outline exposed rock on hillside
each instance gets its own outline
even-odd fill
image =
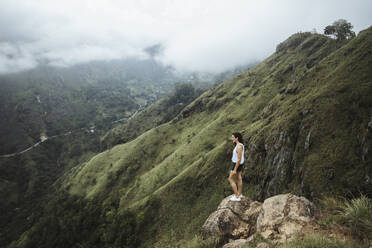
[[[296,196],[291,194],[283,194],[271,197],[265,200],[262,206],[262,208],[257,220],[257,232],[261,234],[263,237],[271,239],[277,239],[281,241],[285,241],[293,237],[294,234],[299,231],[305,226],[312,223],[314,219],[315,205],[305,198]]]
[[[251,235],[256,232],[256,226],[257,218],[262,208],[262,203],[255,201],[253,201],[245,197],[238,203],[230,201],[229,200],[231,196],[227,197],[221,202],[216,211],[211,214],[206,221],[203,226],[203,237],[214,236],[223,236],[223,237],[236,239],[243,238],[247,238]]]
[[[240,247],[251,240],[255,234],[259,234],[263,237],[281,243],[291,239],[298,233],[302,231],[305,226],[314,226],[315,206],[310,201],[303,197],[296,196],[292,194],[282,194],[268,198],[262,203],[256,201],[252,201],[245,197],[239,202],[235,202],[229,201],[231,196],[226,197],[220,204],[215,212],[212,213],[205,222],[202,228],[204,238],[211,236],[219,236],[226,240],[231,241],[223,247]]]

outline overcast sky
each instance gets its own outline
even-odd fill
[[[0,73],[22,70],[34,67],[41,61],[47,61],[52,65],[67,66],[92,60],[127,58],[132,56],[145,57],[144,48],[160,43],[164,47],[162,55],[157,59],[166,64],[171,64],[181,70],[192,70],[218,72],[257,60],[261,60],[273,53],[277,44],[292,34],[301,31],[315,31],[322,33],[325,26],[340,18],[346,19],[352,23],[356,33],[372,25],[372,0],[339,1],[325,0],[302,1],[298,0],[234,0],[226,1],[213,0],[207,1],[193,0],[44,0],[0,0]]]

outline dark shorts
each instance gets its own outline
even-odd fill
[[[243,171],[242,170],[244,167],[244,163],[242,164],[240,164],[237,169],[237,172]],[[237,163],[232,162],[232,166],[231,170],[233,171],[235,167],[235,164]]]

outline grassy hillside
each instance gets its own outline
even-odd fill
[[[129,59],[125,61],[94,62],[72,66],[67,68],[58,68],[46,66],[40,66],[32,70],[16,73],[0,75],[1,102],[0,109],[2,116],[0,123],[0,154],[9,153],[20,150],[38,141],[42,132],[50,136],[78,128],[94,125],[102,129],[112,121],[129,115],[138,109],[140,105],[144,106],[171,92],[173,85],[178,79],[164,67],[151,60],[138,61]]]
[[[233,145],[229,139],[233,131],[242,131],[247,149],[245,156],[251,160],[244,172],[244,194],[260,200],[277,193],[292,192],[313,199],[325,194],[348,195],[363,193],[372,197],[371,187],[372,167],[371,155],[372,87],[372,28],[368,28],[348,43],[340,43],[321,35],[306,33],[295,34],[279,45],[275,53],[257,66],[228,81],[204,93],[190,104],[174,119],[148,131],[131,141],[114,147],[81,164],[66,174],[60,187],[48,203],[42,217],[31,224],[31,228],[9,247],[173,247],[193,239],[208,216],[225,196],[231,193],[227,179]]]
[[[100,137],[114,125],[113,121],[127,118],[141,108],[168,94],[174,87],[174,83],[179,80],[168,68],[157,63],[153,60],[144,60],[129,59],[117,61],[85,63],[66,68],[59,68],[47,66],[42,66],[26,71],[0,75],[0,197],[7,200],[0,201],[0,247],[21,234],[29,225],[28,219],[36,218],[42,210],[38,207],[43,204],[43,197],[48,193],[55,180],[67,169],[81,163],[100,151]],[[57,138],[50,139],[31,150],[23,154],[8,158],[1,155],[20,152],[40,141],[42,135]],[[88,130],[92,128],[94,133]]]
[[[132,117],[129,120],[107,132],[103,137],[101,142],[103,150],[115,145],[127,142],[137,137],[146,131],[169,121],[175,117],[183,108],[201,94],[204,90],[200,88],[195,89],[191,83],[184,83],[180,84],[176,84],[175,90],[168,96],[163,98]]]

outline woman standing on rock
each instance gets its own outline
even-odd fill
[[[232,201],[240,201],[243,196],[242,193],[242,171],[244,164],[244,150],[243,139],[241,133],[235,132],[233,133],[232,134],[232,140],[236,145],[233,151],[232,158],[232,166],[228,180],[234,192],[234,195],[229,199]],[[237,183],[236,185],[235,179],[237,179]]]

